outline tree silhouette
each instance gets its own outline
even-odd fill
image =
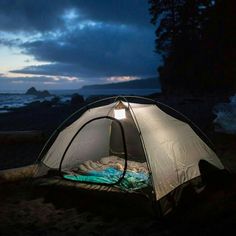
[[[158,68],[159,73],[162,84],[163,92],[168,93],[178,92],[176,93],[196,92],[200,93],[219,92],[230,93],[235,92],[235,74],[235,34],[234,30],[236,29],[234,17],[235,1],[231,0],[222,1],[198,0],[149,0],[150,8],[150,12],[152,17],[151,22],[157,26],[156,31],[156,51],[162,55],[164,64]]]

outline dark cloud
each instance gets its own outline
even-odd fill
[[[42,0],[38,1],[26,0],[0,0],[0,30],[7,31],[32,31],[34,30],[43,32],[53,30],[59,28],[64,27],[65,21],[63,17],[68,11],[73,9],[77,14],[77,20],[85,20],[87,19],[97,21],[124,24],[147,25],[149,24],[148,5],[146,0],[103,0],[96,1],[92,0],[58,0],[54,1]]]
[[[15,38],[16,39],[9,39],[5,37],[7,36],[2,35],[0,31],[0,47],[1,45],[9,47],[13,47],[17,45],[21,44],[21,41],[20,40]]]
[[[82,86],[84,81],[80,81],[78,78],[74,78],[59,76],[35,76],[15,77],[13,78],[5,76],[3,74],[1,75],[0,76],[0,88],[3,89],[3,88],[8,89],[14,89],[19,90],[23,89],[23,90],[32,86],[34,86],[38,88],[43,89],[45,88],[45,86],[49,87],[62,89],[74,87],[72,88],[78,88],[81,84]]]
[[[16,31],[24,31],[28,32],[36,30],[39,31],[45,31],[50,30],[54,28],[63,24],[63,22],[60,17],[63,12],[63,9],[67,1],[57,0],[57,4],[55,4],[55,1],[39,0],[41,1],[23,0],[0,0],[0,30],[9,32]]]
[[[91,0],[83,0],[79,1],[73,1],[76,7],[81,10],[85,17],[91,19],[95,21],[108,22],[112,23],[138,25],[145,25],[145,26],[149,25],[150,18],[148,12],[148,4],[147,0],[101,0],[97,1]]]
[[[21,48],[23,54],[27,54],[39,61],[49,62],[39,66],[33,65],[17,70],[12,69],[12,73],[20,73],[38,75],[43,75],[35,80],[36,81],[44,76],[50,75],[57,76],[72,76],[84,79],[88,82],[101,78],[105,78],[115,76],[131,76],[146,77],[156,75],[156,68],[160,59],[154,52],[154,39],[155,35],[153,26],[149,23],[148,0],[101,0],[97,1],[93,0],[60,0],[54,1],[42,0],[38,1],[26,0],[0,0],[0,44],[7,46],[16,46]],[[6,34],[11,34],[11,37],[1,37],[1,31]],[[18,37],[19,32],[22,37]]]
[[[82,29],[78,29],[70,33],[55,39],[45,39],[23,44],[22,48],[26,51],[24,52],[34,56],[37,60],[53,62],[55,64],[48,65],[28,67],[22,70],[15,71],[13,72],[36,74],[47,74],[45,73],[86,77],[97,77],[114,76],[131,75],[146,76],[156,74],[155,70],[157,58],[153,51],[153,44],[154,38],[150,29],[146,29],[141,31],[137,28],[133,27],[126,27],[110,25],[102,25],[100,26],[86,27]]]

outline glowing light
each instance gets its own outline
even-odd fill
[[[115,108],[114,113],[115,118],[119,120],[124,119],[126,118],[126,114],[125,109],[116,109]]]
[[[126,117],[125,105],[120,101],[119,101],[114,110],[114,117],[119,120],[127,118]]]

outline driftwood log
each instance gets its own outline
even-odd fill
[[[33,177],[34,174],[37,169],[37,164],[32,164],[34,165],[30,165],[18,168],[9,169],[5,170],[1,170],[0,173],[0,183],[9,182],[13,182],[29,178]]]
[[[0,131],[0,144],[10,144],[27,143],[38,143],[44,141],[44,135],[42,131],[34,130],[30,131]]]

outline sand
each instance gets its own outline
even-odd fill
[[[211,184],[200,194],[196,195],[185,193],[179,206],[172,214],[165,218],[159,219],[152,211],[151,206],[141,207],[142,201],[138,202],[134,202],[135,199],[125,198],[117,199],[113,196],[96,197],[96,194],[84,193],[71,190],[52,187],[46,188],[35,186],[26,181],[7,183],[1,185],[0,204],[0,235],[183,235],[227,235],[234,229],[234,225],[236,221],[236,177],[232,175],[217,184]]]

